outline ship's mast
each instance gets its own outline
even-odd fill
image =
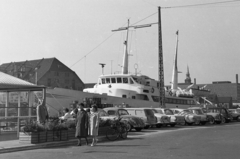
[[[177,61],[178,45],[178,34],[179,34],[177,30],[176,35],[176,47],[174,61],[173,67],[172,78],[171,85],[171,89],[173,93],[177,93],[176,92],[178,88],[178,75],[179,71],[178,73]]]
[[[128,40],[129,26],[129,18],[128,20],[127,33],[126,40],[124,42],[124,54],[123,59],[122,70],[122,74],[128,74]]]

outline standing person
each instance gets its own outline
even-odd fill
[[[81,146],[81,138],[85,138],[87,146],[88,144],[87,136],[88,134],[88,115],[86,111],[84,109],[84,104],[82,103],[78,106],[80,107],[80,111],[78,111],[76,121],[76,130],[75,137],[79,138],[78,139],[78,142],[77,146]]]
[[[99,124],[99,113],[97,112],[98,110],[96,105],[93,105],[92,107],[92,111],[90,115],[89,121],[91,122],[89,124],[90,128],[89,135],[92,136],[92,142],[91,146],[92,146],[96,145],[97,141],[98,132]]]

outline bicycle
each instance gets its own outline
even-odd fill
[[[126,139],[128,134],[127,127],[125,123],[123,122],[121,122],[121,118],[118,119],[113,121],[113,122],[110,127],[106,132],[106,138],[111,141],[114,141],[118,139],[119,138]]]

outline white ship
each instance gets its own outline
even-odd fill
[[[46,102],[49,109],[51,115],[55,114],[64,107],[69,107],[69,104],[76,100],[83,103],[85,98],[101,98],[101,104],[111,104],[114,106],[141,107],[160,107],[159,100],[159,81],[155,80],[143,75],[131,74],[128,73],[128,53],[127,51],[128,37],[124,43],[125,50],[123,58],[122,71],[120,74],[101,75],[98,79],[96,85],[92,88],[88,88],[81,91],[77,91],[59,88],[47,89],[47,98]],[[177,35],[176,51],[174,61],[171,88],[165,88],[165,107],[170,108],[187,108],[196,105],[196,100],[193,98],[193,94],[189,91],[190,89],[184,90],[178,89],[178,78],[177,59],[178,31],[176,37]]]

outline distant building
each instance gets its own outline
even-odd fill
[[[191,84],[191,79],[189,69],[188,65],[187,67],[187,71],[186,75],[185,84]]]
[[[195,87],[193,88],[193,92],[195,95],[199,93],[199,97],[200,96],[203,97],[212,96],[210,95],[216,94],[218,99],[218,103],[220,103],[224,104],[223,100],[224,101],[229,102],[240,106],[240,85],[238,81],[238,75],[236,75],[236,83],[233,83],[229,81],[213,81],[212,83],[208,84],[196,84],[196,80],[194,81]],[[186,89],[190,84],[180,83],[178,86],[182,89]],[[204,93],[202,92],[207,91],[209,90],[210,91],[209,94],[205,93],[205,95],[200,93]],[[202,90],[200,91],[197,90]]]
[[[81,90],[81,92],[84,88],[84,84],[81,79],[77,76],[77,74],[57,59],[55,58],[45,58],[47,59],[42,58],[44,59],[33,60],[18,62],[5,63],[1,65],[0,66],[0,71],[19,78],[32,83],[39,85],[43,85],[47,87],[56,87],[70,89],[77,90]]]

